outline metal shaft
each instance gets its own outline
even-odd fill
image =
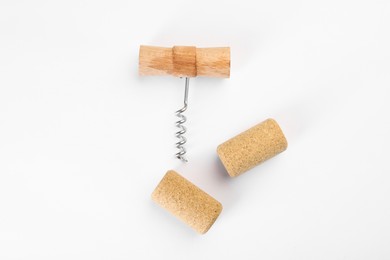
[[[184,155],[186,154],[186,149],[184,148],[184,144],[185,144],[187,140],[186,139],[183,135],[186,133],[186,128],[182,125],[186,122],[187,118],[182,114],[186,111],[188,103],[189,82],[189,78],[187,76],[185,79],[185,85],[184,102],[184,106],[180,109],[176,111],[176,115],[179,119],[176,123],[176,127],[180,129],[175,135],[179,140],[176,144],[176,148],[180,150],[175,154],[176,158],[184,162],[188,162]]]

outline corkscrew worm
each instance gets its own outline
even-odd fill
[[[175,123],[176,127],[180,129],[175,135],[179,140],[176,144],[176,148],[179,150],[175,155],[177,159],[179,159],[184,162],[188,162],[185,156],[186,152],[184,145],[187,141],[187,139],[183,136],[186,132],[186,128],[183,124],[186,122],[187,118],[182,114],[186,111],[188,104],[189,80],[187,76],[185,79],[185,87],[184,102],[184,106],[180,109],[176,111],[176,116],[180,119]]]

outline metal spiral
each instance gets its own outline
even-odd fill
[[[180,109],[175,112],[177,117],[180,119],[175,123],[176,127],[180,129],[179,131],[175,133],[175,135],[179,140],[176,144],[176,148],[180,150],[175,154],[176,158],[184,162],[188,162],[184,155],[186,154],[186,150],[183,145],[187,142],[187,139],[183,136],[186,132],[186,127],[183,126],[187,119],[183,114],[186,111],[188,102],[189,79],[189,78],[185,77],[185,89],[184,102],[184,106]]]

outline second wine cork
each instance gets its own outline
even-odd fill
[[[206,233],[216,220],[222,210],[222,206],[221,203],[180,175],[176,171],[169,170],[152,193],[152,199],[158,204],[174,215],[182,221],[191,227],[200,234]]]
[[[275,120],[271,119],[266,120],[236,136],[218,146],[217,151],[219,157],[225,168],[230,176],[233,177],[237,176],[249,170],[259,164],[286,150],[287,146],[287,141],[281,129]]]

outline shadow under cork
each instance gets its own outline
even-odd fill
[[[178,234],[184,235],[190,238],[194,239],[200,236],[198,233],[171,213],[159,205],[151,199],[149,205],[150,211],[157,221],[152,225],[159,225],[158,229],[162,230],[164,232],[171,234],[172,232],[176,232]]]

